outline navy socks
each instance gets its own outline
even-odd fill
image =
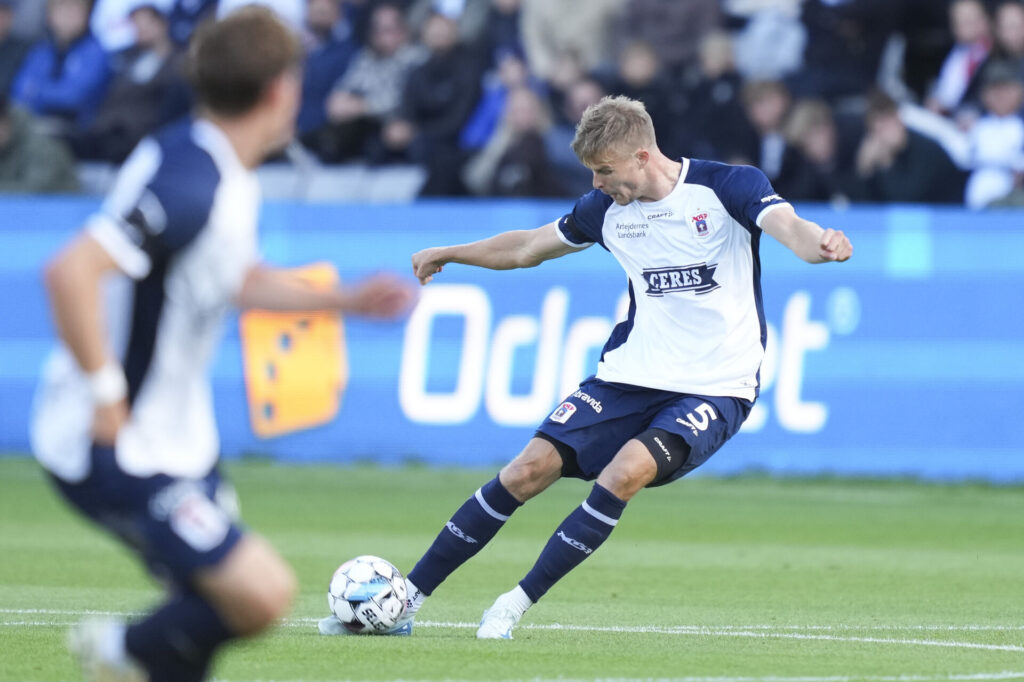
[[[559,580],[596,550],[608,537],[621,516],[626,504],[596,482],[588,498],[565,519],[548,542],[534,566],[519,584],[534,604]]]
[[[212,606],[198,594],[191,592],[178,595],[143,620],[129,625],[125,635],[126,652],[148,672],[150,682],[199,682],[205,678],[214,654],[218,647],[234,637]]]
[[[448,521],[431,546],[408,575],[409,581],[425,594],[430,595],[438,585],[463,563],[477,553],[500,529],[514,511],[522,504],[507,491],[496,477],[476,491]]]

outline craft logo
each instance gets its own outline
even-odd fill
[[[717,264],[701,263],[687,266],[650,269],[644,269],[643,276],[649,287],[645,293],[650,296],[661,296],[668,292],[691,291],[699,295],[709,293],[721,286],[713,279]]]

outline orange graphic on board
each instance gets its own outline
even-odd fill
[[[244,374],[251,422],[254,433],[263,438],[277,436],[327,423],[337,415],[349,376],[343,321],[340,314],[325,312],[280,312],[253,310],[240,314],[240,329]],[[311,282],[332,286],[339,281],[338,273],[331,264],[319,263],[295,269],[295,273]]]

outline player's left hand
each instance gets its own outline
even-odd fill
[[[826,229],[822,235],[819,244],[819,251],[820,255],[824,261],[831,261],[842,262],[847,260],[851,257],[853,250],[852,244],[842,231],[830,229]]]
[[[93,439],[98,445],[113,446],[116,442],[118,432],[127,421],[129,414],[129,408],[126,398],[113,403],[102,405],[97,405],[95,409],[92,431]]]

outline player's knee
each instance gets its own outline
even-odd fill
[[[597,482],[621,500],[628,500],[656,478],[658,471],[655,461],[650,457],[645,446],[638,441],[634,440],[628,443],[605,468],[598,477]]]
[[[264,571],[250,583],[242,596],[245,606],[237,611],[234,625],[239,635],[253,635],[269,627],[287,615],[297,590],[297,582],[293,572],[282,560],[279,565]]]
[[[297,590],[297,581],[291,568],[264,539],[253,535],[246,535],[221,564],[208,573],[197,576],[197,586],[218,610],[231,630],[241,636],[252,635],[268,627],[286,614]]]
[[[499,475],[499,479],[504,487],[519,501],[523,502],[544,490],[559,477],[561,470],[561,460],[553,447],[541,453],[527,449],[502,469]]]
[[[660,485],[675,479],[679,474],[679,470],[684,467],[690,459],[691,451],[690,446],[681,435],[658,428],[651,428],[636,436],[635,441],[642,445],[646,450],[654,467],[654,477],[648,484]]]

